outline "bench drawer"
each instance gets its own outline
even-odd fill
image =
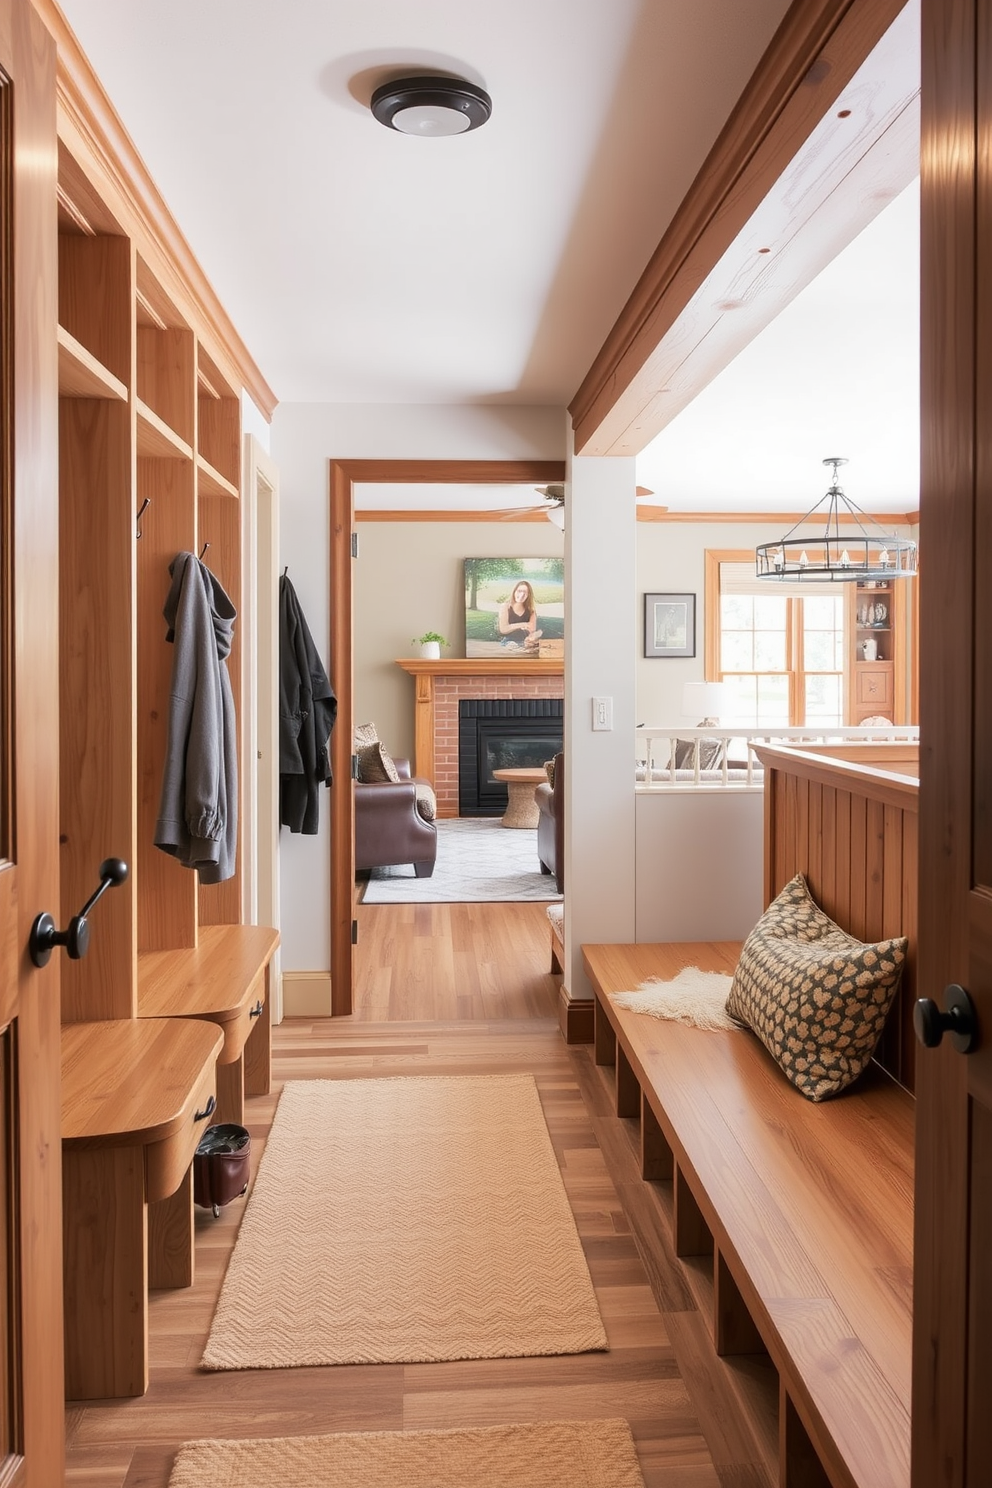
[[[162,1140],[148,1144],[145,1149],[146,1199],[150,1203],[169,1197],[177,1190],[192,1162],[193,1154],[204,1131],[210,1123],[216,1104],[216,1074],[215,1063],[212,1058],[205,1066],[186,1105],[184,1120],[177,1130]]]

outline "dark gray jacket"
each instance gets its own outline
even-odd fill
[[[319,810],[319,785],[331,783],[328,739],[336,717],[337,700],[324,669],[293,586],[284,573],[279,584],[280,655],[280,822],[294,832],[317,833]]]
[[[201,883],[218,883],[234,875],[236,860],[238,792],[236,726],[232,691],[227,665],[236,611],[214,574],[191,552],[182,552],[170,564],[172,583],[163,613],[168,625],[167,638],[175,647],[168,725],[167,749],[159,814],[154,836],[155,844],[198,872]]]

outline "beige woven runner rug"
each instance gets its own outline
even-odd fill
[[[565,1354],[607,1348],[606,1336],[532,1075],[511,1075],[288,1082],[282,1094],[219,1300],[202,1362],[210,1370]]]
[[[626,1420],[610,1420],[501,1426],[466,1430],[360,1434],[266,1440],[191,1442],[180,1449],[168,1488],[644,1488],[635,1448]]]

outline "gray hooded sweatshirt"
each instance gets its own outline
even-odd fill
[[[167,639],[175,646],[169,713],[167,747],[159,814],[154,837],[155,845],[178,858],[183,865],[197,870],[201,883],[218,883],[234,875],[236,857],[238,792],[235,713],[227,665],[236,611],[216,577],[192,552],[182,552],[170,564],[172,583],[163,613],[168,625]]]

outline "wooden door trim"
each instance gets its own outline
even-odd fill
[[[331,1016],[351,1014],[353,1004],[354,834],[354,791],[350,780],[354,724],[353,691],[353,577],[351,538],[355,529],[354,484],[542,484],[566,480],[565,460],[340,460],[330,459],[331,548],[330,563],[330,678],[338,699],[337,721],[331,735],[332,797],[330,910]]]
[[[900,12],[906,0],[794,0],[570,405],[577,454],[637,454],[672,416],[651,407],[663,386],[661,368],[652,364],[663,340],[684,314],[698,288],[792,164],[808,138]],[[685,388],[672,414],[741,349],[737,301],[732,314],[720,314],[705,331],[706,372],[698,368],[699,384]],[[794,231],[790,279],[798,289],[824,267],[822,230],[810,222],[800,247]],[[899,148],[885,168],[904,173],[906,149],[916,150],[912,100],[907,97]],[[841,182],[852,174],[847,138],[836,140]],[[862,159],[868,161],[877,142],[869,120]],[[779,312],[777,297],[768,294],[765,324]],[[673,365],[678,368],[690,352],[683,344]],[[793,232],[797,226],[794,208],[788,219]],[[894,147],[886,136],[882,154]]]
[[[987,435],[976,422],[977,258],[979,165],[976,160],[979,3],[974,0],[924,0],[922,36],[921,233],[921,488],[920,543],[926,559],[921,598],[933,623],[920,625],[920,865],[918,986],[922,995],[939,999],[948,984],[971,985],[969,895],[972,879],[975,555],[980,553],[981,524],[977,522],[976,458]],[[943,1046],[918,1060],[914,1321],[912,1481],[916,1488],[937,1484],[960,1488],[966,1481],[967,1351],[969,1167],[968,1061]]]

